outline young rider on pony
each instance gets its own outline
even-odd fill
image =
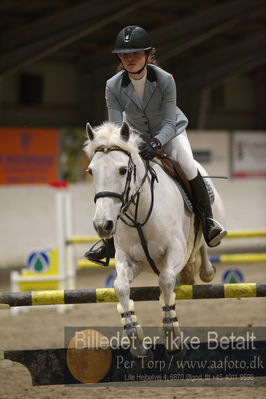
[[[220,244],[221,240],[226,234],[225,230],[213,217],[209,196],[204,181],[197,168],[185,130],[188,123],[186,116],[176,105],[176,86],[172,75],[157,66],[154,57],[154,52],[149,35],[144,29],[138,26],[127,26],[120,31],[116,39],[113,53],[117,55],[120,61],[120,71],[107,81],[106,88],[106,99],[109,121],[120,125],[124,120],[135,130],[141,134],[144,141],[140,149],[140,154],[144,160],[152,160],[156,155],[156,151],[162,148],[168,154],[178,160],[190,185],[193,198],[193,205],[200,218],[204,237],[208,246],[214,247]],[[95,250],[91,249],[84,255],[91,260],[99,260],[105,257],[108,251],[109,258],[114,256],[113,238],[105,241],[105,245]]]

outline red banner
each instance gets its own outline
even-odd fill
[[[44,184],[58,179],[58,130],[53,128],[4,127],[0,127],[0,184]]]
[[[254,131],[245,131],[243,132],[239,131],[233,133],[232,160],[232,176],[236,178],[266,178],[266,132]]]

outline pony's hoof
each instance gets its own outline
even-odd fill
[[[206,272],[202,272],[201,268],[200,270],[200,274],[199,272],[200,278],[201,280],[205,282],[207,282],[207,283],[212,281],[216,273],[216,268],[213,264],[212,266],[212,272],[208,274]]]

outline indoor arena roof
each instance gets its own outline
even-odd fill
[[[87,74],[93,71],[95,77],[104,77],[110,70],[110,63],[114,64],[111,52],[116,35],[123,26],[134,24],[142,26],[151,34],[153,42],[158,51],[158,62],[171,71],[177,68],[182,78],[189,79],[191,84],[206,82],[211,85],[212,81],[236,74],[248,73],[261,66],[266,62],[265,40],[266,36],[266,0],[187,0],[183,1],[171,0],[91,0],[87,1],[71,0],[0,0],[0,19],[0,71],[2,75],[18,70],[28,65],[44,59],[78,63],[80,74]]]

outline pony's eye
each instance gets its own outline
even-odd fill
[[[92,170],[89,166],[86,171],[92,176],[93,174]]]
[[[120,167],[119,170],[120,175],[125,175],[127,172],[127,168],[125,167]]]

